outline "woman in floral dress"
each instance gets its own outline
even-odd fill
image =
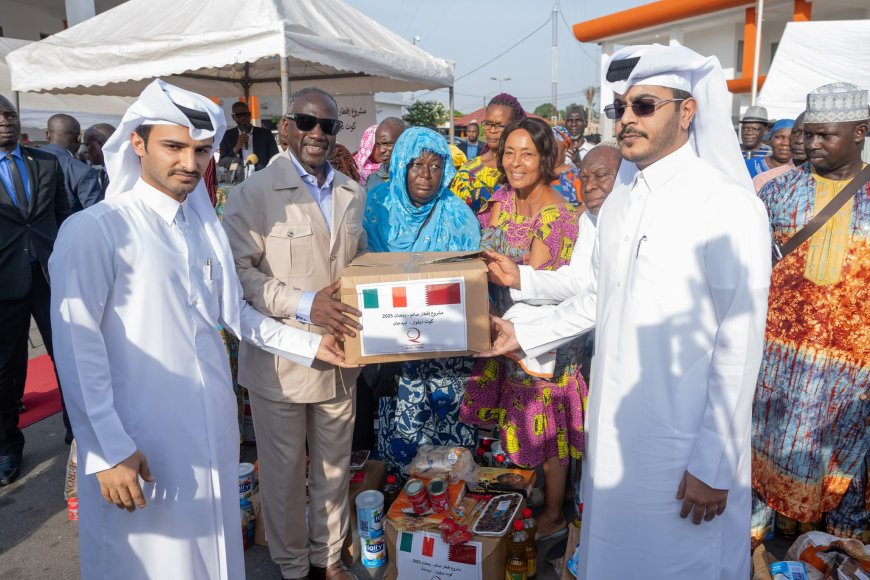
[[[583,446],[583,403],[588,389],[580,374],[581,342],[576,340],[556,350],[555,366],[550,373],[532,377],[518,361],[504,357],[482,360],[476,366],[474,375],[468,384],[460,415],[462,420],[477,425],[499,423],[501,442],[512,462],[527,467],[542,465],[545,478],[544,490],[545,508],[538,518],[539,539],[557,537],[566,533],[567,525],[562,513],[569,459],[581,457]],[[497,189],[486,211],[478,216],[488,226],[482,235],[481,249],[496,251],[538,269],[555,270],[569,262],[578,230],[578,211],[550,186],[559,162],[554,137],[549,126],[539,119],[527,118],[511,124],[505,130],[499,145],[499,169],[503,174],[503,186]],[[497,288],[493,297],[495,310],[502,316],[513,304],[508,289]]]

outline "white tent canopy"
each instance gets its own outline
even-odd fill
[[[335,94],[357,94],[431,89],[453,85],[453,62],[432,56],[339,0],[135,0],[130,0],[73,27],[9,54],[13,89],[20,91],[136,96],[155,77],[206,95],[282,95],[281,70],[285,64],[292,90],[315,84]]]
[[[807,93],[820,86],[839,81],[852,83],[864,89],[870,89],[870,20],[852,20],[846,21],[793,22],[787,24],[766,79],[759,95],[758,104],[767,108],[771,118],[794,118],[805,109]]]
[[[115,125],[120,121],[126,109],[134,100],[129,98],[105,96],[56,95],[40,94],[20,94],[19,115],[24,132],[46,129],[48,118],[57,113],[65,113],[74,116],[84,128],[97,123],[109,123]],[[9,38],[0,38],[0,93],[14,102],[9,69],[6,63],[6,55],[13,50],[32,43],[33,41]],[[30,138],[38,140],[45,138],[43,133],[31,133]]]

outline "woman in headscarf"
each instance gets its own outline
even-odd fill
[[[380,168],[381,162],[374,159],[375,146],[376,142],[376,133],[378,124],[368,127],[363,133],[360,143],[360,148],[353,156],[359,175],[359,180],[360,185],[365,185],[365,181],[368,176]]]
[[[557,174],[557,178],[552,181],[551,186],[559,192],[570,203],[574,205],[582,205],[582,201],[578,194],[581,190],[581,184],[577,167],[572,163],[567,161],[566,151],[572,147],[572,140],[566,128],[562,126],[554,126],[552,129],[556,141],[557,151],[557,162],[559,165],[555,170]]]
[[[486,109],[486,118],[482,124],[488,148],[483,154],[464,163],[459,169],[450,187],[457,196],[468,204],[474,213],[478,215],[485,211],[502,175],[497,166],[497,153],[499,140],[506,126],[514,121],[525,117],[526,113],[516,98],[506,93],[501,93],[490,100]]]
[[[390,163],[390,180],[369,191],[364,225],[369,241],[369,250],[377,252],[431,252],[477,250],[480,242],[480,228],[471,210],[447,188],[455,173],[448,143],[437,132],[421,127],[412,127],[403,132],[395,144]],[[474,359],[465,357],[406,362],[395,366],[398,371],[398,387],[395,396],[381,396],[379,404],[378,453],[390,472],[401,475],[401,469],[413,459],[420,445],[464,446],[473,449],[477,441],[476,428],[459,421],[459,406],[464,394],[464,386],[474,365]]]
[[[791,154],[791,160],[787,163],[757,174],[753,179],[753,183],[756,193],[760,193],[761,189],[769,182],[799,166],[807,161],[807,154],[804,147],[803,128],[803,121],[804,113],[802,112],[795,120],[789,134],[789,146]]]
[[[512,462],[527,467],[542,466],[544,477],[544,509],[537,518],[540,541],[565,535],[567,528],[563,508],[569,460],[581,458],[583,447],[583,402],[588,391],[581,373],[583,340],[576,339],[544,357],[531,361],[504,357],[480,359],[467,385],[460,415],[463,421],[476,425],[499,424],[501,443]],[[498,149],[498,168],[504,176],[490,203],[488,212],[478,216],[487,220],[481,243],[481,250],[492,250],[539,270],[556,270],[570,261],[577,236],[579,211],[551,187],[556,168],[561,162],[551,128],[541,119],[524,118],[509,125],[502,134]],[[497,288],[493,295],[495,308],[499,316],[509,316],[515,306],[507,288]]]
[[[774,125],[766,137],[770,144],[771,151],[769,155],[762,157],[745,160],[746,165],[751,177],[754,178],[759,174],[774,168],[791,163],[791,156],[790,140],[791,130],[794,125],[794,119],[780,119]]]

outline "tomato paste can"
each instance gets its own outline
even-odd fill
[[[405,486],[404,490],[409,499],[415,514],[422,515],[430,511],[431,507],[429,496],[424,483],[419,479],[409,479]]]
[[[427,489],[430,502],[435,512],[439,513],[443,513],[450,510],[450,498],[448,485],[443,478],[435,478],[430,481]]]

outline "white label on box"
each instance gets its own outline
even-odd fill
[[[462,277],[445,278],[357,285],[356,290],[363,328],[361,332],[361,354],[365,356],[374,355],[467,350],[467,334],[465,310],[465,283]]]
[[[482,576],[481,560],[482,556],[482,544],[478,542],[469,542],[454,546],[447,545],[440,536],[421,532],[414,533],[399,531],[395,551],[398,578],[419,579],[481,580]]]

